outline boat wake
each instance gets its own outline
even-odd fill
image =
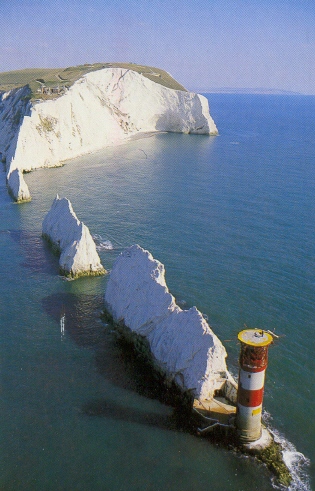
[[[65,310],[63,306],[60,318],[60,326],[61,338],[61,342],[64,339],[65,335],[65,318],[66,320]]]

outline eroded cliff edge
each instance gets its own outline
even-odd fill
[[[25,197],[30,198],[22,173],[38,168],[58,166],[64,161],[81,155],[99,150],[105,147],[118,144],[138,133],[145,132],[172,132],[211,135],[217,134],[217,128],[209,112],[208,100],[201,95],[182,90],[174,90],[161,85],[130,69],[113,67],[103,69],[88,73],[79,79],[59,98],[34,104],[30,99],[28,87],[17,89],[1,94],[0,117],[0,150],[2,158],[6,165],[8,185],[14,199],[23,201]],[[18,187],[15,183],[18,169]]]

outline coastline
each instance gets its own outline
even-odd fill
[[[293,380],[286,378],[285,374],[279,377],[279,369],[282,374],[283,367],[287,367],[289,363],[294,364],[296,359],[294,353],[294,342],[292,343],[293,336],[288,336],[284,341],[284,348],[279,347],[280,352],[279,355],[279,361],[276,356],[273,362],[274,366],[270,375],[270,381],[271,387],[267,390],[268,406],[272,408],[272,413],[275,421],[272,425],[280,428],[282,432],[287,434],[291,441],[297,442],[296,446],[302,449],[307,456],[308,452],[303,449],[307,447],[307,443],[303,444],[295,434],[301,427],[301,421],[296,421],[295,427],[290,428],[290,423],[288,420],[288,415],[290,411],[290,408],[294,407],[294,403],[291,398],[287,396],[286,403],[286,408],[285,412],[281,415],[281,407],[277,407],[277,399],[279,396],[279,401],[286,397],[284,393],[290,390],[295,386],[296,381],[294,381],[294,377],[291,377],[291,372],[289,372],[290,376]],[[182,251],[178,249],[178,245],[176,242],[175,245],[172,245],[172,250],[170,253],[174,254],[174,251],[176,251],[174,261],[179,261],[181,268],[187,268],[184,279],[179,278],[175,278],[176,274],[176,270],[173,278],[172,276],[172,283],[176,285],[177,290],[178,290],[185,299],[190,293],[186,293],[191,291],[191,297],[198,298],[202,305],[207,305],[204,308],[207,313],[214,312],[220,309],[220,305],[219,300],[214,297],[215,293],[213,290],[221,288],[219,282],[215,283],[214,289],[212,288],[210,283],[217,282],[213,271],[211,269],[209,272],[209,267],[208,262],[212,262],[216,260],[219,265],[219,261],[216,254],[216,249],[212,244],[212,248],[206,250],[207,258],[209,258],[209,261],[201,258],[200,260],[205,270],[200,279],[204,281],[204,285],[207,280],[207,289],[206,293],[209,298],[207,303],[207,299],[205,299],[205,295],[201,287],[199,290],[191,288],[191,282],[189,277],[194,263],[191,264],[187,262],[187,258],[184,257],[184,261],[180,257]],[[259,315],[265,320],[267,325],[271,318],[271,314],[268,318],[268,306],[270,302],[272,306],[272,315],[279,315],[279,319],[283,319],[282,314],[284,317],[286,321],[285,314],[277,311],[278,306],[272,298],[267,295],[265,297],[263,288],[265,287],[266,279],[266,275],[265,277],[259,269],[259,287],[260,289],[258,295],[255,289],[255,282],[257,279],[253,278],[253,283],[249,292],[248,288],[248,284],[244,285],[241,277],[241,281],[237,283],[237,289],[232,284],[229,288],[228,279],[225,275],[225,269],[221,264],[221,271],[222,275],[221,279],[222,283],[224,282],[230,290],[234,292],[235,296],[239,299],[240,303],[246,298],[246,308],[250,315],[255,319],[255,314],[259,309],[262,313]],[[125,218],[125,216],[122,212],[123,210],[120,206],[119,201],[116,202],[113,194],[110,194],[110,199],[107,201],[113,200],[114,206],[109,211],[104,203],[104,206],[106,211],[104,214],[104,219],[101,226],[98,224],[96,228],[97,231],[101,229],[106,236],[107,222],[111,215],[117,210],[116,221],[117,222],[114,236],[116,236],[119,238],[118,232],[119,228],[122,224],[123,218],[119,218],[119,214]],[[233,300],[231,300],[231,304],[228,305],[231,310],[228,321],[223,320],[223,316],[219,318],[215,317],[213,322],[217,325],[223,326],[224,330],[225,325],[230,323],[229,327],[232,331],[232,321],[236,319],[237,320],[239,319],[237,310],[233,310]],[[193,239],[192,237],[193,242],[189,245],[186,246],[191,249],[194,244],[199,243],[203,245],[203,247],[207,247],[207,243],[201,242],[201,236],[203,235],[205,242],[212,240],[211,235],[204,232],[200,235],[196,235],[196,228]],[[215,189],[214,184],[218,186],[219,181],[216,177],[216,173],[219,166],[215,167],[213,160],[213,155],[211,155],[211,171],[212,181],[214,181],[213,185],[208,183],[209,186],[211,186],[211,192],[215,194]],[[180,220],[183,224],[180,230],[176,232],[181,235],[182,242],[188,242],[185,235],[183,233],[185,223],[184,221],[184,217],[180,216]],[[246,474],[248,470],[245,465],[244,467],[241,462],[237,461],[237,465],[235,465],[235,475],[238,471],[240,474],[240,470]],[[26,227],[28,222],[25,217],[26,213],[22,212],[18,214],[21,215],[22,221],[15,226],[20,227]],[[234,178],[237,171],[234,166],[231,165],[229,174],[229,179],[234,182]],[[108,181],[108,185],[106,185],[107,193],[111,192],[109,189],[113,184],[114,182],[110,176],[105,173],[101,176],[107,176]],[[91,191],[94,187],[87,187],[86,192],[91,194],[93,200],[98,204],[97,196],[92,195]],[[166,245],[164,240],[162,244],[154,245],[154,248],[160,251]],[[128,199],[129,206],[135,209],[136,207],[131,195]],[[225,251],[221,246],[220,254],[223,254],[222,263],[229,260],[225,256]],[[225,456],[226,460],[222,464],[228,473],[228,465],[225,463],[230,462],[229,457]],[[278,292],[277,287],[277,283],[271,283],[269,284],[273,287],[269,290],[273,292],[275,291]],[[231,334],[223,331],[224,333],[221,339],[230,339]],[[250,171],[250,167],[248,165],[247,179],[252,179],[253,181],[253,176]],[[151,233],[153,232],[156,233],[158,224],[153,222]],[[176,175],[179,175],[182,171],[184,167],[178,166],[176,168]],[[52,326],[49,326],[51,337],[53,334],[54,330],[56,326],[52,322]],[[245,166],[240,159],[237,163],[241,171]],[[225,166],[220,175],[220,179],[224,178],[227,166]],[[100,187],[98,187],[97,183],[94,183],[95,189],[95,194],[99,193]],[[240,209],[235,209],[230,211],[238,216],[240,213]],[[229,267],[230,271],[231,278],[235,273],[235,262],[234,265],[234,269]],[[167,199],[170,203],[169,206],[174,208],[171,200],[170,202],[171,196],[167,193]],[[241,142],[243,153],[246,142],[244,137]],[[125,423],[123,426],[123,431],[128,431],[128,427],[129,423]],[[251,191],[249,188],[249,197],[246,203],[251,205],[250,197],[251,199]],[[300,307],[293,314],[293,319],[295,319],[294,315],[301,313],[301,309]],[[256,311],[254,313],[252,307],[253,299],[252,297],[254,297]],[[217,195],[213,194],[214,197],[212,206],[215,206],[215,198],[217,201]],[[285,276],[285,271],[281,271],[278,276],[281,277]],[[234,248],[235,244],[234,242],[234,247],[232,243],[232,251],[234,254],[238,251]],[[263,485],[267,489],[269,489],[264,481],[263,475],[262,477]],[[228,140],[227,139],[224,132],[222,132],[222,139]],[[102,425],[106,426],[107,422],[103,417]],[[169,234],[169,230],[167,228],[167,222],[165,225],[166,230],[165,234]],[[303,362],[306,367],[307,360],[302,358],[301,363]],[[94,215],[88,209],[86,213],[90,214],[91,218]],[[92,394],[91,398],[99,396],[101,398],[100,391],[96,396]],[[292,460],[292,453],[294,452],[291,448],[291,454],[287,457]],[[122,173],[126,167],[120,167],[120,173]],[[246,269],[246,263],[245,265],[245,272],[250,275],[250,271]],[[229,235],[229,231],[227,227],[225,232],[228,237]],[[195,449],[194,444],[190,440],[189,444]],[[209,462],[208,464],[210,469],[215,468]],[[298,397],[304,397],[303,392],[303,387],[301,387],[302,394]],[[301,409],[302,413],[301,415],[302,417],[305,410],[302,406]],[[220,477],[218,482],[224,481],[224,477]],[[203,164],[206,168],[208,172],[209,169],[209,165]],[[81,202],[82,196],[77,198],[78,202],[82,203]],[[267,242],[266,247],[270,248],[270,241]],[[41,326],[42,332],[45,332],[45,326]],[[297,489],[308,489],[306,484],[305,487],[301,487]],[[218,224],[222,227],[222,224],[220,220],[217,220]],[[301,346],[303,346],[303,336],[301,336]],[[235,483],[239,482],[237,476],[235,476]],[[178,451],[184,452],[184,448],[179,448]],[[235,484],[235,487],[238,486],[242,488],[242,484]],[[242,172],[238,172],[237,176],[242,176]],[[267,312],[263,312],[263,307],[266,307]],[[257,242],[252,242],[249,236],[248,242],[255,243]],[[139,435],[139,427],[137,427],[137,435]],[[231,220],[228,224],[233,227],[233,223],[231,223]],[[240,296],[240,292],[243,292],[244,297]],[[141,229],[140,231],[137,231],[138,235],[142,233]],[[251,254],[250,248],[247,252],[247,254]],[[69,335],[69,331],[66,330],[66,336]],[[285,302],[284,297],[281,297],[283,303]],[[259,234],[261,232],[258,228],[258,233],[259,237],[261,237]],[[296,258],[293,257],[292,262],[296,261]],[[228,200],[224,201],[227,207]],[[222,311],[225,307],[225,304],[222,305]],[[208,476],[209,482],[211,482],[211,477]],[[296,173],[295,175],[297,178],[300,174]],[[246,220],[247,214],[242,218]],[[268,240],[269,238],[263,237],[264,240]],[[266,169],[270,172],[270,166]],[[67,185],[67,181],[64,182],[63,185]],[[216,213],[219,214],[219,212],[216,207]],[[259,246],[262,248],[262,252],[264,252],[263,246]],[[288,355],[289,360],[284,359]],[[86,394],[82,394],[82,398],[84,398]],[[157,435],[157,429],[153,437]],[[200,465],[194,461],[194,465]],[[212,454],[211,449],[209,452],[210,456]],[[220,240],[221,245],[225,243]],[[44,205],[40,202],[39,202],[40,206]],[[242,261],[244,261],[244,257],[242,255]],[[226,264],[230,267],[230,262]],[[98,422],[98,427],[102,426]],[[121,439],[125,438],[121,434]],[[260,475],[259,470],[256,474]],[[277,166],[277,172],[280,172]],[[98,207],[94,213],[97,213]],[[243,247],[246,247],[246,244],[243,244]],[[272,255],[274,260],[276,256]],[[275,262],[271,263],[276,266]],[[184,294],[181,293],[182,291],[186,292]],[[85,205],[81,205],[83,209]],[[257,218],[257,214],[255,214],[255,218]],[[66,373],[66,369],[65,367],[64,373]],[[243,489],[247,489],[245,485]],[[217,144],[220,144],[219,139]],[[163,215],[160,211],[160,215],[163,216]],[[211,224],[208,223],[208,228]],[[92,365],[94,360],[92,360],[91,363]],[[149,152],[146,153],[150,156]],[[222,238],[226,241],[225,237]],[[302,321],[298,324],[301,325]],[[144,148],[145,152],[146,150],[145,146]],[[288,165],[291,163],[288,161]],[[104,177],[104,183],[106,180]],[[146,214],[148,211],[146,208]],[[198,224],[194,227],[198,227]],[[213,232],[213,226],[212,228],[212,234]],[[288,308],[287,304],[285,308]],[[241,314],[244,314],[243,310]],[[104,394],[104,400],[106,397]],[[104,413],[107,414],[104,409]],[[92,426],[92,422],[89,424]],[[248,489],[253,489],[254,485],[253,487]],[[264,272],[265,275],[268,273]],[[307,308],[308,303],[305,307]],[[295,452],[298,453],[296,450],[295,448]],[[248,134],[246,136],[248,139]],[[265,174],[262,172],[263,176]],[[144,240],[149,240],[145,238]],[[261,240],[261,245],[263,242]],[[234,151],[237,152],[237,149]],[[219,163],[222,165],[222,162]],[[222,201],[219,203],[222,204]],[[35,205],[38,207],[38,204]],[[112,224],[109,225],[112,227]],[[111,229],[108,231],[111,232]],[[41,316],[38,317],[41,319]],[[168,439],[171,440],[171,437]],[[241,167],[243,164],[243,168]],[[120,201],[122,197],[121,195]],[[219,217],[222,215],[218,215]],[[296,468],[298,469],[298,465]],[[210,156],[209,161],[210,163]],[[83,357],[84,359],[84,352]],[[302,456],[301,461],[302,463]],[[173,219],[174,222],[174,216]],[[35,322],[34,325],[35,328]]]

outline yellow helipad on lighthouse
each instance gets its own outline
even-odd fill
[[[273,338],[272,335],[265,331],[261,329],[246,329],[241,331],[238,335],[238,339],[243,343],[247,345],[260,347],[267,346],[273,342]]]

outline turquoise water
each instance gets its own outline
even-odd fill
[[[188,307],[195,305],[208,316],[210,324],[227,348],[229,369],[236,374],[238,352],[237,333],[244,325],[275,330],[281,337],[270,350],[264,402],[268,423],[288,449],[296,477],[291,489],[310,490],[315,477],[314,341],[315,313],[314,233],[315,205],[314,193],[315,97],[304,97],[209,94],[211,111],[220,133],[220,137],[162,134],[135,141],[69,162],[62,168],[41,170],[25,175],[33,198],[30,204],[14,205],[6,193],[5,172],[1,173],[0,211],[1,329],[1,413],[2,419],[0,488],[6,491],[69,490],[176,490],[190,491],[202,489],[250,491],[275,489],[270,474],[252,461],[174,428],[171,409],[157,401],[139,381],[139,374],[122,352],[109,328],[99,320],[107,277],[66,281],[58,276],[58,261],[41,238],[41,223],[57,192],[70,199],[78,216],[97,238],[101,260],[108,270],[123,247],[138,243],[165,264],[167,285],[177,299]],[[66,310],[65,334],[60,332],[60,314]]]

